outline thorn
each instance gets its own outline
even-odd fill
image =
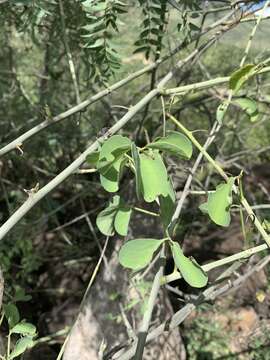
[[[37,183],[34,188],[29,189],[31,190],[23,189],[26,194],[28,194],[29,197],[33,195],[38,192],[39,188],[39,183]]]
[[[21,156],[23,156],[24,152],[21,147],[22,147],[22,145],[24,144],[20,143],[16,145],[16,149],[19,151]]]

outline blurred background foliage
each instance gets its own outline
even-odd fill
[[[0,144],[4,145],[35,125],[76,105],[76,93],[70,70],[65,41],[66,36],[75,67],[80,99],[83,100],[170,52],[182,41],[189,41],[200,29],[206,7],[221,7],[220,2],[190,1],[178,1],[178,10],[168,1],[79,1],[63,0],[64,15],[60,10],[58,0],[24,0],[5,2],[0,7]],[[48,311],[61,301],[68,289],[61,289],[63,277],[71,277],[77,281],[76,291],[72,295],[79,301],[88,276],[99,256],[95,239],[96,229],[91,233],[84,214],[88,214],[94,228],[96,214],[108,200],[108,194],[100,187],[98,174],[74,174],[54,192],[49,195],[26,216],[0,244],[0,262],[5,274],[6,286],[6,299],[12,298],[15,287],[19,285],[32,295],[32,305],[44,291],[35,315],[26,309],[35,324]],[[22,145],[23,156],[19,150],[0,158],[0,216],[2,224],[27,197],[24,189],[32,189],[38,182],[41,187],[72,162],[97,136],[102,129],[113,124],[152,87],[153,80],[149,74],[145,74],[88,108],[55,125],[49,127]],[[270,94],[269,89],[269,75],[265,74],[259,79],[250,81],[245,89],[245,95],[257,100],[259,115],[255,123],[237,106],[230,106],[224,127],[210,150],[226,168],[229,173],[238,174],[243,169],[247,170],[244,180],[246,193],[255,204],[269,201],[270,128],[269,115]],[[229,32],[201,57],[194,66],[186,66],[183,72],[176,73],[171,86],[187,84],[221,76],[228,76],[238,67],[254,22],[241,24]],[[171,109],[191,130],[199,130],[196,135],[201,142],[205,139],[205,133],[215,121],[216,110],[227,89],[222,89],[191,94],[176,100]],[[147,112],[142,111],[121,133],[135,138],[139,124],[144,119],[144,131],[140,132],[136,141],[143,145],[146,141],[145,133],[151,139],[156,136],[162,119],[162,110],[160,99],[156,99],[150,105]],[[216,350],[204,350],[213,354],[224,346],[222,337],[216,340],[219,332],[208,322],[201,322],[197,319],[187,348],[192,360],[202,337],[208,336],[221,347]],[[190,238],[196,237],[196,231],[206,235],[213,227],[195,209],[199,200],[193,199],[183,214],[183,226],[188,228]],[[270,21],[265,20],[261,24],[252,44],[249,62],[258,63],[269,56]],[[157,71],[155,81],[167,73],[177,59],[186,57],[195,44],[189,46],[160,66]],[[203,165],[194,182],[199,189],[205,187],[207,183],[215,185],[215,177],[210,176],[211,170]],[[218,19],[222,15],[218,12],[207,17],[206,24]],[[269,217],[269,210],[260,210],[261,217]],[[194,225],[191,230],[189,226],[191,212]],[[178,179],[178,192],[184,181]],[[128,183],[128,178],[122,178],[123,185]],[[192,245],[187,245],[188,249],[192,252]]]

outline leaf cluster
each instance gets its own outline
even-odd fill
[[[83,32],[82,36],[85,42],[84,47],[88,55],[91,68],[91,76],[101,80],[109,77],[115,73],[121,67],[121,61],[115,45],[112,40],[113,34],[119,32],[119,26],[121,23],[119,19],[119,15],[126,13],[126,4],[121,1],[117,0],[103,1],[105,0],[85,0],[82,4],[82,8],[85,13],[87,24],[82,27]]]

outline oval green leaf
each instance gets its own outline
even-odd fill
[[[20,320],[20,317],[19,312],[17,306],[11,303],[3,305],[3,307],[6,319],[7,319],[9,326],[10,329],[14,327]]]
[[[208,281],[208,277],[207,275],[200,266],[193,258],[189,258],[184,255],[181,249],[179,244],[177,242],[173,242],[171,246],[173,256],[174,260],[176,266],[180,272],[184,280],[191,286],[197,288],[201,288],[206,286]]]
[[[97,163],[97,167],[100,173],[100,180],[101,184],[106,191],[110,192],[114,192],[118,191],[119,187],[119,181],[122,169],[125,163],[124,154],[130,150],[131,144],[130,139],[126,138],[119,135],[115,135],[105,141],[100,150],[99,159]]]
[[[118,207],[120,203],[120,197],[117,195],[113,197],[113,198],[110,202],[107,208],[106,208],[98,214],[96,221],[96,224],[101,233],[107,236],[111,236],[114,235],[114,221]]]
[[[225,101],[221,103],[218,107],[216,113],[216,119],[219,124],[222,124],[223,119],[225,115],[229,105],[229,102],[227,101]]]
[[[25,322],[21,322],[16,325],[11,329],[11,333],[15,333],[25,335],[34,336],[36,333],[36,328],[33,324]]]
[[[213,222],[214,221],[218,225],[226,227],[229,226],[231,220],[230,211],[230,206],[232,203],[232,189],[234,182],[234,177],[230,177],[227,183],[222,184],[218,185],[214,193],[209,193],[208,197],[208,201],[200,206],[201,211],[205,213],[207,212]]]
[[[117,233],[122,236],[126,236],[128,232],[128,228],[132,210],[131,209],[130,207],[120,207],[117,212],[114,221],[114,227]]]
[[[165,240],[160,240],[143,238],[139,239],[131,240],[125,243],[120,250],[119,255],[119,261],[122,266],[134,270],[139,270],[143,268],[148,265],[151,261],[154,253],[161,245]]]
[[[160,204],[160,214],[164,229],[167,229],[170,223],[175,210],[175,204],[176,198],[171,179],[169,177],[167,184],[168,188],[168,192],[166,196],[161,195],[159,198]]]
[[[100,181],[103,188],[107,191],[113,193],[113,192],[117,192],[119,189],[119,184],[121,173],[121,171],[126,161],[123,157],[122,157],[117,160],[108,166],[106,171],[105,171],[101,174],[100,175]]]
[[[153,202],[159,195],[167,196],[168,192],[168,177],[166,168],[163,162],[162,158],[158,152],[159,151],[150,151],[146,153],[140,154],[140,171],[142,186],[142,191],[143,197],[146,202]]]
[[[172,131],[165,137],[159,138],[158,140],[146,146],[149,148],[157,149],[161,151],[164,151],[176,156],[187,159],[190,159],[192,155],[192,144],[188,138],[184,135],[181,133],[173,131]]]
[[[242,67],[234,72],[231,76],[229,81],[229,85],[230,89],[234,91],[234,92],[238,92],[243,85],[253,74],[255,69],[255,65],[251,64],[247,64]]]
[[[32,338],[30,337],[24,337],[20,339],[19,339],[15,345],[15,346],[9,357],[9,360],[11,360],[19,356],[24,353],[27,349],[32,347],[34,344],[34,342]]]
[[[239,98],[234,101],[234,102],[242,108],[250,118],[251,121],[254,122],[257,120],[259,114],[257,104],[253,99],[247,98]]]
[[[122,201],[118,195],[115,195],[112,199],[107,207],[98,214],[96,221],[97,226],[101,233],[107,236],[113,236],[115,231],[122,236],[126,236],[127,234],[131,213],[131,208],[124,205]]]
[[[127,138],[120,135],[116,135],[111,137],[103,143],[103,144],[100,151],[98,163],[97,162],[97,167],[99,170],[101,174],[102,174],[106,173],[113,164],[115,162],[125,153],[129,151],[131,147],[131,141]]]

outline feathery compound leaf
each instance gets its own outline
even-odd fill
[[[85,41],[84,49],[90,62],[91,72],[92,78],[97,81],[107,81],[110,76],[116,73],[116,72],[121,66],[121,62],[116,51],[117,46],[114,45],[111,40],[113,36],[118,30],[119,22],[120,24],[119,16],[126,12],[126,4],[119,1],[93,0],[87,0],[82,3],[82,10],[86,13],[86,17],[87,24],[82,27],[84,33],[82,37]]]
[[[180,272],[183,278],[191,287],[201,288],[207,285],[208,279],[207,275],[200,266],[195,260],[196,259],[186,257],[181,249],[179,244],[177,242],[173,242],[171,246],[173,256],[174,260],[176,266]]]
[[[234,177],[230,177],[227,183],[218,185],[215,192],[208,195],[208,201],[200,206],[200,210],[205,213],[207,212],[212,221],[213,221],[218,225],[226,227],[229,226],[231,218],[229,210],[232,203],[232,189],[234,182]]]
[[[165,240],[160,240],[143,238],[141,239],[131,240],[125,243],[120,250],[119,255],[119,261],[122,266],[128,268],[135,270],[139,270],[143,268],[149,264],[152,259],[154,253],[161,245]]]
[[[146,202],[152,202],[160,195],[167,196],[168,192],[168,177],[166,168],[163,162],[162,158],[158,152],[159,151],[150,151],[144,153],[140,155],[140,172],[141,176],[142,188],[143,197]]]
[[[173,155],[187,159],[190,159],[192,155],[192,145],[189,139],[184,135],[178,132],[171,131],[170,134],[165,137],[163,137],[152,143],[148,145],[147,146],[147,147],[156,149],[167,152]]]

